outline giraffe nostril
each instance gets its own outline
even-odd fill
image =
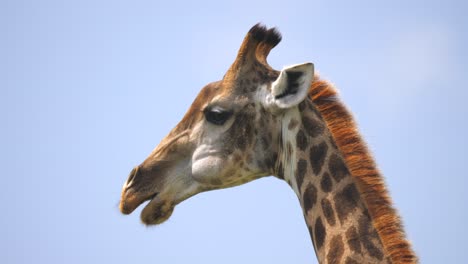
[[[125,185],[125,190],[128,190],[132,185],[133,181],[137,175],[139,170],[138,171],[138,167],[134,167],[136,168],[133,168],[129,175],[129,176]]]

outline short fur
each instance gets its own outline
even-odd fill
[[[382,241],[387,254],[393,263],[418,263],[417,257],[411,248],[410,243],[406,240],[401,221],[393,207],[392,202],[386,189],[384,181],[365,143],[359,133],[356,125],[350,113],[346,108],[338,99],[336,90],[332,85],[316,76],[309,90],[309,97],[314,103],[322,115],[339,149],[342,153],[346,161],[348,168],[355,179],[358,187],[363,196],[368,208],[370,214],[373,219],[374,225]]]

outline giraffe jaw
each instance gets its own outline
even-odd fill
[[[162,223],[169,219],[174,209],[175,205],[167,200],[161,199],[160,195],[155,195],[150,201],[144,208],[141,213],[141,220],[144,224],[149,225],[157,225]]]
[[[160,224],[166,221],[171,215],[174,209],[175,205],[167,199],[162,199],[160,194],[156,193],[152,195],[143,197],[140,195],[131,191],[130,190],[130,195],[124,191],[122,198],[120,202],[120,211],[124,214],[130,214],[145,201],[150,201],[144,208],[141,213],[141,220],[144,224],[149,225],[153,225]]]

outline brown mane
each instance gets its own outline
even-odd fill
[[[344,158],[352,176],[356,179],[356,183],[367,204],[369,212],[373,220],[374,225],[381,239],[387,254],[393,263],[414,263],[418,261],[414,252],[412,251],[410,243],[406,240],[401,221],[396,211],[393,207],[392,202],[387,192],[384,181],[364,141],[361,137],[351,114],[346,108],[338,99],[336,89],[329,83],[316,76],[309,90],[309,96],[322,115],[336,143]]]

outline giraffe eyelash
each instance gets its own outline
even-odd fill
[[[212,107],[208,107],[203,110],[204,115],[206,120],[210,123],[214,124],[215,125],[224,125],[225,122],[231,117],[233,113],[232,111],[228,111],[220,107],[216,106]]]

